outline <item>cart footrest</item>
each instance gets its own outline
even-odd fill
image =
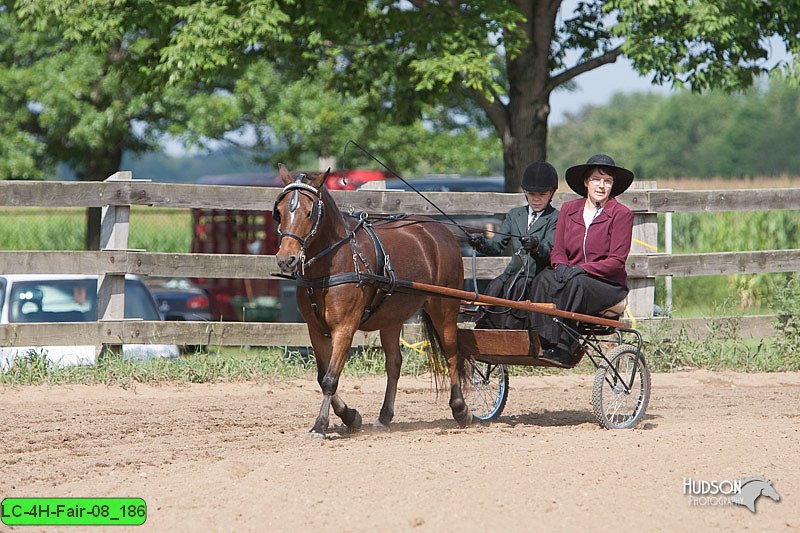
[[[526,330],[482,329],[458,329],[458,351],[464,357],[471,357],[478,361],[493,364],[558,367],[551,363],[538,359],[537,356],[541,351],[537,334],[532,335]]]
[[[510,356],[524,356],[531,357],[533,354],[528,330],[473,329],[458,329],[458,348],[461,354],[465,356],[471,355],[476,357],[480,355],[500,354]]]

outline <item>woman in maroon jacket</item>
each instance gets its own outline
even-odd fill
[[[598,314],[624,300],[628,292],[625,266],[631,245],[633,213],[614,198],[631,186],[634,176],[630,170],[617,166],[612,158],[603,154],[591,156],[586,164],[571,167],[566,171],[565,178],[569,186],[583,198],[562,204],[550,260],[553,268],[541,272],[534,281],[531,302],[553,302],[558,309],[592,315]],[[576,353],[578,345],[549,315],[533,313],[531,317],[531,328],[538,332],[543,350],[540,358],[561,367],[570,368],[578,362],[580,355]]]

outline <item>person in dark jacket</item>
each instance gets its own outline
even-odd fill
[[[599,154],[589,158],[586,164],[570,167],[565,174],[566,183],[582,198],[563,203],[558,221],[551,258],[553,268],[545,270],[534,280],[531,301],[554,303],[558,309],[592,315],[597,315],[624,300],[628,292],[625,265],[631,246],[633,215],[629,209],[614,198],[627,190],[634,180],[634,175],[630,170],[617,166],[611,156]],[[548,314],[532,313],[531,328],[538,332],[543,351],[540,358],[560,367],[570,368],[579,362],[578,344]]]
[[[532,279],[550,265],[552,248],[559,211],[550,204],[558,186],[558,174],[552,165],[544,161],[532,162],[525,170],[521,185],[526,197],[526,205],[511,209],[507,214],[499,231],[489,240],[481,234],[469,234],[469,241],[477,250],[487,255],[500,255],[510,243],[515,254],[503,273],[489,283],[483,294],[513,300],[527,300]],[[476,321],[476,329],[527,329],[528,313],[503,307],[484,307]]]

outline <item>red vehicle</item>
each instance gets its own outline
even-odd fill
[[[278,246],[276,230],[271,215],[271,206],[265,211],[242,210],[192,209],[193,230],[191,253],[246,254],[275,254]],[[237,321],[300,321],[294,301],[294,285],[290,282],[268,279],[244,279],[198,278],[194,281],[207,291],[211,298],[211,306],[214,320]],[[234,174],[206,176],[199,179],[198,184],[279,187],[284,187],[277,174]],[[383,180],[389,177],[385,172],[373,170],[349,170],[344,177],[341,171],[332,172],[325,182],[329,190],[354,190],[367,181]]]

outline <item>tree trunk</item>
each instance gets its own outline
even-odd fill
[[[505,185],[506,192],[521,192],[521,182],[523,173],[528,164],[534,161],[546,160],[547,156],[546,143],[547,139],[549,108],[549,102],[547,98],[537,100],[525,106],[510,105],[508,134],[503,136],[503,150]],[[527,101],[526,97],[521,99],[523,101]],[[515,110],[515,107],[523,108]]]
[[[83,168],[76,169],[76,177],[81,181],[102,181],[118,171],[121,163],[122,153],[122,148],[114,148],[106,150],[98,150],[89,154]],[[102,208],[93,208],[87,208],[86,222],[87,220],[85,246],[86,250],[100,250],[100,227],[102,212]],[[123,143],[111,143],[119,147]]]
[[[517,192],[521,190],[522,175],[527,165],[536,160],[546,160],[547,154],[546,146],[550,108],[549,100],[552,89],[550,85],[550,46],[555,32],[555,20],[560,2],[537,2],[529,0],[516,0],[517,7],[527,20],[519,28],[527,37],[527,43],[516,58],[506,60],[506,68],[508,79],[508,102],[501,110],[484,108],[497,129],[502,142],[504,163],[505,187],[506,192]]]

